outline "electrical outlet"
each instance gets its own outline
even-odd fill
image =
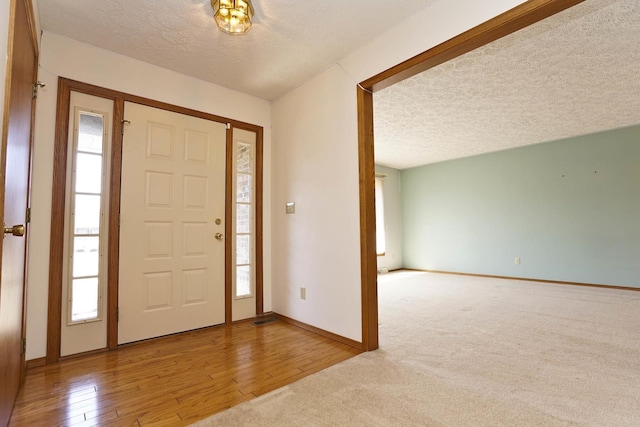
[[[306,300],[306,288],[304,287],[300,287],[300,299],[305,300]]]
[[[520,265],[521,263],[521,258],[519,257],[515,257],[515,263],[516,265]]]

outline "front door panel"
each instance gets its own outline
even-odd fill
[[[118,340],[120,344],[223,323],[225,319],[224,237],[226,125],[155,108],[127,102],[125,106],[125,120],[123,145],[120,232],[119,313]]]

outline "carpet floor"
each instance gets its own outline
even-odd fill
[[[353,358],[287,386],[196,423],[197,427],[216,426],[553,426],[578,425],[601,426],[640,426],[640,292],[414,272],[396,272],[379,276],[380,349]]]

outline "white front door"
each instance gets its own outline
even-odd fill
[[[224,243],[226,124],[206,120],[133,103],[126,102],[124,112],[125,120],[122,159],[119,276],[119,311],[118,340],[120,344],[223,323],[225,319],[225,249]]]

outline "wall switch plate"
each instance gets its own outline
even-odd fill
[[[515,263],[516,265],[520,265],[521,264],[521,260],[520,257],[516,257],[515,259]]]
[[[295,212],[295,202],[287,202],[286,204],[285,213],[288,214],[294,214]]]
[[[304,287],[300,287],[300,299],[305,300],[306,300],[306,288]]]

